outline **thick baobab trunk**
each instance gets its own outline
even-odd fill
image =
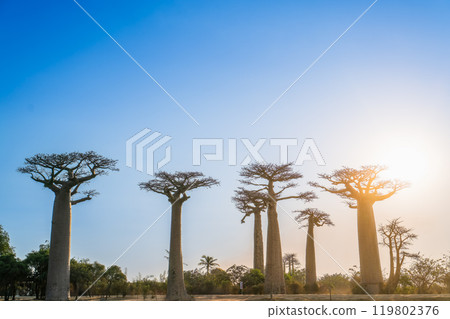
[[[376,294],[380,292],[382,284],[382,275],[377,236],[375,220],[373,210],[373,203],[365,200],[358,200],[357,209],[358,238],[359,244],[360,267],[361,275],[361,285],[369,294]]]
[[[261,270],[262,273],[264,273],[264,263],[263,242],[262,231],[261,214],[259,213],[254,213],[254,219],[255,217],[254,224],[254,253],[253,268]]]
[[[171,233],[170,241],[169,260],[168,282],[166,300],[190,300],[189,296],[186,291],[184,280],[181,239],[181,217],[182,203],[180,201],[173,203],[172,208]]]
[[[308,234],[306,244],[306,256],[305,260],[306,282],[305,289],[309,292],[318,290],[317,289],[316,263],[315,256],[314,231],[314,223],[310,220],[308,224]]]
[[[276,294],[284,294],[286,293],[284,276],[281,243],[279,227],[276,209],[276,203],[270,203],[267,210],[268,218],[267,247],[264,289],[265,293]]]
[[[71,199],[70,190],[63,189],[56,194],[54,202],[53,210],[51,236],[49,257],[48,272],[46,291],[46,300],[68,300],[70,297],[70,247],[71,225]]]

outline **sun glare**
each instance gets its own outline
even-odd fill
[[[413,183],[417,182],[423,178],[426,173],[430,168],[431,162],[428,158],[425,150],[413,145],[401,145],[393,147],[386,154],[383,162],[388,168],[385,174],[392,178],[399,179]]]

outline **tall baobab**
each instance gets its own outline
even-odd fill
[[[267,200],[268,229],[267,234],[267,246],[264,289],[265,293],[282,294],[286,293],[283,267],[281,242],[277,211],[277,202],[289,199],[300,199],[306,201],[310,201],[316,198],[313,192],[304,192],[293,195],[283,196],[283,192],[289,189],[296,187],[297,185],[294,181],[304,177],[299,172],[293,172],[293,163],[281,164],[252,163],[241,170],[240,174],[244,179],[240,181],[247,185],[256,187],[255,191],[261,192],[266,196]]]
[[[169,256],[169,263],[168,282],[166,300],[188,300],[192,299],[187,294],[184,281],[181,240],[181,215],[183,203],[190,198],[186,193],[192,190],[205,187],[208,188],[220,184],[217,180],[210,177],[206,177],[200,172],[180,172],[170,173],[162,171],[155,174],[155,179],[139,184],[140,188],[149,191],[164,195],[166,196],[171,204],[171,226]]]
[[[412,254],[407,251],[409,247],[418,236],[412,232],[412,229],[402,226],[400,218],[392,219],[385,225],[381,225],[378,230],[382,238],[382,242],[381,243],[389,249],[390,263],[390,268],[389,277],[385,289],[387,293],[394,293],[398,284],[401,273],[401,269],[404,263],[406,257],[411,257],[418,258],[419,254]]]
[[[306,253],[305,262],[306,281],[305,290],[308,291],[317,291],[318,288],[317,283],[316,264],[315,253],[314,230],[315,227],[321,227],[325,225],[334,226],[333,222],[330,219],[329,214],[314,208],[306,208],[308,209],[293,211],[299,213],[295,218],[298,223],[302,225],[302,227],[307,227]]]
[[[203,255],[201,258],[199,263],[197,264],[203,267],[200,268],[206,270],[206,274],[209,274],[211,270],[218,266],[219,266],[219,264],[215,262],[218,260],[210,256]]]
[[[31,179],[42,184],[53,192],[55,196],[53,208],[50,249],[46,295],[46,300],[68,300],[70,296],[70,246],[72,206],[91,199],[97,194],[94,190],[81,192],[84,196],[77,199],[72,197],[79,193],[80,186],[87,183],[98,176],[106,174],[110,171],[117,171],[116,165],[117,161],[99,155],[92,151],[83,153],[77,152],[58,154],[38,154],[25,159],[25,164],[17,171],[30,175]]]
[[[253,261],[253,268],[261,270],[262,273],[264,273],[264,263],[263,242],[262,227],[261,218],[261,214],[266,208],[266,203],[261,193],[254,191],[248,190],[243,188],[239,188],[235,191],[235,195],[232,199],[235,203],[236,207],[243,213],[246,215],[241,219],[241,223],[245,223],[245,218],[251,215],[255,216],[254,217],[254,238]]]
[[[310,184],[330,193],[335,194],[347,200],[349,207],[357,209],[357,219],[361,280],[362,285],[368,293],[379,293],[383,283],[381,268],[378,245],[376,226],[373,208],[375,202],[381,201],[389,198],[400,190],[405,188],[407,184],[399,181],[381,180],[379,178],[380,173],[386,169],[382,166],[372,165],[374,166],[363,166],[359,169],[347,168],[336,170],[331,174],[319,174],[319,178],[324,179],[333,186],[327,187],[315,182]]]

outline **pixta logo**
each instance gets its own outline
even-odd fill
[[[233,166],[239,165],[244,166],[249,164],[253,161],[264,163],[267,162],[264,157],[260,152],[262,147],[269,141],[269,145],[273,147],[272,156],[274,151],[278,151],[279,164],[287,164],[289,161],[289,147],[296,147],[300,144],[297,138],[281,138],[259,139],[253,144],[248,138],[234,139],[203,139],[193,139],[193,165],[197,166],[202,164],[202,159],[208,161],[224,161],[226,157],[228,165]],[[325,162],[320,151],[315,142],[312,138],[306,138],[303,142],[297,155],[293,165],[302,166],[304,162],[314,160],[318,166],[324,166]],[[245,156],[242,161],[238,161],[238,142],[243,144],[245,151]],[[225,149],[229,151],[225,157]],[[206,147],[209,151],[203,151]]]
[[[231,138],[227,139],[217,138],[194,138],[192,141],[192,166],[199,166],[206,161],[224,161],[228,166],[247,165],[254,161],[264,163],[269,161],[265,159],[261,151],[264,146],[270,146],[270,151],[264,153],[271,156],[278,155],[278,164],[285,164],[292,161],[296,166],[301,166],[307,161],[314,161],[317,165],[321,166],[325,165],[325,161],[313,138],[307,138],[299,142],[298,138],[264,138],[258,139],[254,144],[249,138]],[[144,172],[150,175],[154,175],[155,169],[159,170],[171,161],[171,146],[166,144],[173,138],[169,136],[163,136],[160,132],[152,131],[146,128],[128,139],[126,143],[126,166],[130,167],[134,167],[139,171]],[[157,161],[155,158],[162,152],[155,152],[163,147],[165,147],[164,152],[164,157]]]
[[[145,167],[145,172],[150,175],[154,174],[155,165],[158,170],[171,161],[171,146],[166,146],[164,158],[155,163],[155,152],[172,139],[170,136],[161,136],[162,134],[156,131],[152,132],[150,129],[146,128],[136,134],[126,141],[126,167],[135,167],[137,171],[144,172],[144,165]]]

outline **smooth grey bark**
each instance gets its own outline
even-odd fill
[[[316,266],[315,250],[314,237],[314,223],[310,216],[308,224],[308,234],[306,244],[305,268],[306,276],[306,286],[307,290],[310,289],[314,289],[317,283]]]
[[[25,159],[25,165],[18,168],[18,172],[30,175],[31,179],[42,184],[46,188],[50,189],[55,195],[53,210],[49,257],[49,262],[46,291],[46,300],[68,300],[70,296],[70,246],[71,224],[71,206],[92,199],[97,193],[93,190],[83,191],[84,197],[72,201],[72,196],[78,194],[81,185],[90,181],[98,176],[107,174],[108,171],[117,171],[116,165],[117,161],[102,156],[92,151],[82,153],[78,152],[55,154],[46,154],[40,153]]]
[[[267,248],[264,289],[265,293],[282,294],[286,293],[283,267],[281,243],[279,227],[276,208],[276,203],[270,201],[267,208],[268,220],[267,243]]]
[[[359,252],[360,260],[361,282],[362,287],[370,294],[375,294],[380,293],[383,281],[378,245],[376,226],[373,209],[374,202],[369,200],[358,199],[357,204],[357,222],[358,230]]]
[[[180,199],[172,204],[171,231],[170,244],[169,257],[169,261],[168,282],[166,300],[172,300],[176,301],[185,300],[191,300],[190,296],[187,294],[184,281],[182,254],[181,229],[181,221],[182,203]]]
[[[69,300],[70,296],[70,247],[71,225],[71,194],[70,189],[63,189],[55,194],[53,210],[50,247],[49,258],[48,272],[46,292],[46,300],[51,300],[58,301]]]
[[[253,268],[261,270],[262,273],[264,273],[264,260],[263,245],[262,226],[261,217],[261,213],[254,212],[256,213],[253,214],[255,219],[254,222],[254,253]]]

